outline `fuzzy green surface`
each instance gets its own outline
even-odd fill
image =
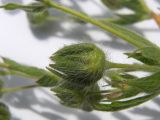
[[[78,108],[82,109],[86,111],[90,111],[93,110],[93,105],[100,101],[101,97],[102,99],[100,92],[99,87],[96,82],[102,77],[105,69],[105,55],[102,50],[97,47],[93,44],[87,43],[80,43],[82,44],[78,44],[67,46],[57,51],[56,53],[51,56],[51,61],[52,59],[55,63],[56,64],[51,64],[49,70],[55,74],[61,75],[63,79],[58,82],[56,86],[52,89],[56,94],[56,96],[60,98],[60,102],[64,105],[69,107]]]
[[[55,63],[50,65],[51,68],[56,70],[63,74],[64,79],[70,81],[81,84],[88,85],[92,84],[99,80],[103,75],[105,68],[105,55],[102,50],[101,50],[93,44],[87,43],[81,43],[83,44],[78,44],[67,46],[61,49],[54,54],[53,55],[51,58]]]

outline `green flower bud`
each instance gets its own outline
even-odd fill
[[[43,25],[47,20],[48,15],[49,17],[49,13],[47,8],[44,7],[46,6],[41,6],[41,3],[32,3],[34,4],[30,4],[36,7],[33,9],[28,9],[26,10],[27,14],[27,16],[31,24],[36,25]]]
[[[54,54],[51,56],[51,60],[55,62],[55,64],[50,64],[50,69],[52,72],[56,71],[60,74],[61,74],[64,79],[73,83],[75,83],[79,85],[85,85],[85,86],[93,84],[97,82],[103,75],[105,68],[105,55],[103,51],[93,44],[89,43],[81,43],[83,44],[78,44],[67,46],[59,50]]]
[[[88,87],[82,88],[77,87],[77,85],[72,84],[74,83],[70,83],[66,81],[65,82],[58,84],[56,87],[52,88],[52,92],[53,90],[56,94],[56,96],[60,99],[60,103],[68,107],[77,108],[79,108],[85,111],[89,111],[88,112],[93,110],[93,106],[94,104],[99,102],[102,97],[100,93],[100,90],[98,84],[92,85]]]

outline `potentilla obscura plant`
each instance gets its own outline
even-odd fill
[[[2,76],[15,75],[35,80],[35,84],[28,86],[24,86],[13,88],[3,88],[3,82],[0,83],[0,88],[1,96],[6,93],[13,92],[38,87],[48,87],[59,98],[62,105],[73,108],[81,109],[88,112],[93,110],[104,111],[119,111],[139,105],[159,95],[160,91],[160,47],[145,38],[121,25],[133,24],[133,23],[148,19],[154,18],[158,25],[160,22],[159,16],[152,12],[147,6],[144,0],[114,0],[101,0],[103,4],[111,10],[115,11],[124,7],[133,10],[135,14],[126,15],[115,13],[117,17],[115,18],[105,18],[101,19],[93,18],[83,13],[59,4],[52,0],[36,0],[32,3],[27,5],[16,3],[10,3],[2,5],[0,7],[6,10],[11,10],[20,9],[26,12],[29,21],[32,25],[39,26],[43,25],[51,20],[59,20],[60,16],[52,16],[49,11],[49,9],[56,9],[68,15],[64,20],[71,20],[79,23],[83,26],[90,24],[94,25],[105,31],[110,33],[134,46],[136,50],[124,54],[130,58],[132,58],[142,63],[132,64],[115,63],[108,60],[106,54],[98,47],[93,43],[80,43],[63,47],[59,50],[51,55],[49,59],[53,62],[46,67],[48,69],[42,69],[21,64],[8,58],[1,57],[0,68],[0,75]],[[10,120],[10,114],[7,107],[2,103],[0,103],[0,120]],[[130,73],[138,71],[148,72],[150,75],[143,77],[138,77]],[[99,85],[98,81],[103,81],[105,85]]]

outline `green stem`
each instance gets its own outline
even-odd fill
[[[144,0],[139,0],[141,5],[143,8],[144,11],[145,9],[145,12],[149,13],[150,15],[151,11]]]
[[[26,9],[32,9],[36,7],[44,7],[44,5],[24,5],[16,3],[7,3],[9,4],[1,5],[0,8],[5,8],[3,9],[10,10],[21,9],[25,10]]]
[[[30,85],[28,86],[24,86],[12,88],[2,88],[0,91],[0,92],[4,93],[15,92],[19,91],[33,88],[37,87],[41,87],[37,85]]]
[[[107,60],[106,65],[106,69],[111,68],[120,68],[128,70],[136,70],[137,72],[137,70],[141,71],[156,72],[160,71],[160,67],[147,65],[141,64],[126,64],[116,63],[108,62]]]
[[[31,66],[21,64],[7,58],[2,57],[3,61],[3,63],[0,63],[0,68],[4,68],[7,72],[6,76],[7,75],[15,75],[27,78],[30,78],[34,80],[38,80],[42,78],[44,76],[49,76],[55,80],[57,80],[61,79],[60,77],[55,74],[52,73],[46,70]]]
[[[135,36],[136,37],[138,37],[140,36],[134,33],[130,34],[131,35],[126,35],[126,32],[129,30],[124,29],[124,28],[112,23],[106,22],[105,24],[84,14],[74,10],[60,5],[53,1],[49,0],[43,0],[44,3],[49,7],[51,7],[72,15],[84,21],[92,24],[99,27],[100,28],[113,34],[125,40],[131,44],[139,48],[142,48],[148,46],[153,46],[155,47],[156,45],[147,40],[143,38],[135,40]],[[119,30],[117,29],[121,29],[123,31],[119,32],[118,32]],[[117,30],[114,29],[116,28]],[[132,38],[133,36],[134,38]]]
[[[93,106],[95,110],[106,111],[113,112],[122,110],[136,106],[141,104],[145,102],[150,100],[159,95],[159,91],[157,92],[155,92],[155,93],[140,97],[129,100],[123,101],[115,101],[110,104],[108,104],[98,103]]]
[[[8,68],[8,65],[4,63],[0,63],[0,67],[3,68]]]
[[[10,68],[10,66],[4,63],[0,63],[0,68],[3,68],[7,70],[3,71],[5,73],[1,75],[3,76],[12,75],[20,76],[21,77],[28,78],[33,80],[37,80],[38,78],[39,77],[35,77],[35,76],[24,73],[24,71],[22,72],[15,70],[13,69],[15,68]],[[38,71],[38,70],[37,69],[37,71]]]

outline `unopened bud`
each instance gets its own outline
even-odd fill
[[[67,46],[57,51],[56,53],[51,56],[51,60],[52,60],[56,63],[54,64],[50,64],[51,69],[53,69],[57,71],[61,74],[62,74],[65,80],[81,85],[88,85],[93,84],[99,80],[103,75],[105,68],[105,55],[103,51],[93,44],[89,43],[81,43],[83,44],[78,44]]]

